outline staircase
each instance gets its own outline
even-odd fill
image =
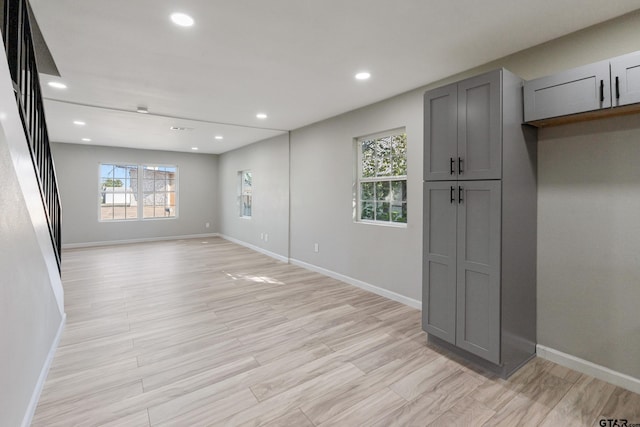
[[[30,9],[26,0],[5,0],[0,2],[3,13],[1,22],[3,39],[17,104],[35,172],[46,217],[48,222],[49,232],[56,257],[59,273],[61,260],[61,205],[54,163],[51,152],[42,97],[30,19]]]

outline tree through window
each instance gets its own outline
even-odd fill
[[[407,223],[407,176],[406,133],[402,130],[397,130],[389,133],[361,138],[357,139],[358,157],[358,185],[357,194],[358,220],[366,222],[397,223]]]
[[[240,183],[240,216],[244,218],[250,218],[252,215],[252,171],[239,171]]]

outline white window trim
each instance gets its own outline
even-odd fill
[[[407,228],[408,222],[403,223],[399,222],[375,220],[361,219],[362,200],[361,189],[361,183],[368,182],[378,182],[405,181],[408,188],[408,182],[407,175],[378,177],[374,177],[362,178],[362,158],[361,141],[365,139],[373,139],[400,134],[406,134],[406,128],[397,128],[386,131],[361,136],[354,139],[354,148],[356,152],[356,163],[354,184],[355,188],[354,195],[354,222],[361,224],[399,228]],[[408,207],[408,200],[406,202]]]
[[[175,190],[175,215],[167,217],[154,217],[144,218],[144,204],[140,202],[137,206],[137,218],[115,219],[101,219],[101,204],[97,203],[97,212],[98,222],[103,223],[112,223],[127,222],[144,221],[144,222],[160,220],[161,221],[174,220],[179,218],[179,201],[180,195],[179,185],[180,167],[176,164],[166,164],[127,162],[118,162],[102,161],[98,163],[97,173],[98,177],[98,190],[100,187],[100,183],[102,178],[101,169],[101,165],[117,165],[136,166],[138,170],[138,177],[142,176],[143,171],[145,166],[150,167],[176,167]],[[143,186],[139,184],[136,194],[137,200],[142,200],[144,193]],[[137,178],[141,181],[145,178]]]

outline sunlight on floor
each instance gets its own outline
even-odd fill
[[[273,284],[284,285],[284,283],[276,279],[264,276],[256,276],[239,273],[235,274],[227,272],[224,272],[225,275],[233,280],[246,280],[258,283],[264,283]]]

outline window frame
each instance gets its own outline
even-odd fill
[[[253,173],[251,169],[244,169],[237,172],[238,180],[238,210],[239,218],[244,219],[250,220],[253,216]],[[249,207],[250,213],[249,215],[245,215],[244,203],[243,199],[245,195],[244,192],[245,186],[244,182],[245,182],[244,178],[247,173],[251,175],[251,182],[250,189],[251,191],[249,195],[250,199]]]
[[[102,218],[102,204],[101,200],[102,196],[102,178],[108,178],[102,175],[102,166],[110,166],[114,168],[118,166],[133,167],[133,166],[138,167],[138,165],[132,162],[98,162],[98,183],[97,187],[98,191],[97,217],[99,222],[126,222],[135,221],[139,219],[140,212],[136,203],[136,218],[122,218],[114,219]],[[138,196],[136,192],[131,192],[132,195]],[[119,179],[114,176],[112,179]]]
[[[179,170],[180,168],[178,164],[167,164],[140,162],[106,162],[98,162],[98,197],[97,212],[98,222],[102,223],[123,222],[166,220],[173,220],[179,218],[179,195],[180,191],[179,186]],[[137,216],[134,218],[116,218],[110,219],[106,218],[102,218],[101,190],[102,186],[102,166],[127,166],[131,167],[135,166],[137,170],[137,191],[129,193],[134,195],[136,199]],[[175,188],[173,192],[175,193],[175,211],[173,216],[153,217],[144,217],[144,177],[144,167],[158,168],[163,167],[175,168]]]
[[[141,163],[138,165],[139,169],[138,175],[142,170],[142,182],[144,182],[144,173],[145,167],[155,168],[166,167],[175,168],[175,188],[173,192],[175,195],[175,212],[173,216],[149,217],[144,217],[144,196],[146,192],[144,190],[144,185],[139,185],[139,196],[142,201],[141,205],[142,215],[141,220],[148,221],[177,219],[179,210],[179,168],[177,164],[173,165],[149,163]],[[160,192],[158,191],[153,191],[153,194],[158,193],[171,193],[168,191]],[[154,204],[154,213],[155,211],[155,202]]]
[[[404,214],[407,220],[404,222],[393,221],[391,209],[393,204],[392,193],[392,182],[397,181],[404,181],[405,191],[405,200],[400,202],[400,206],[405,205],[405,209],[408,210],[408,202],[407,191],[408,183],[407,174],[403,175],[376,176],[372,177],[363,177],[363,157],[362,142],[400,135],[404,134],[407,140],[406,128],[396,128],[390,130],[362,136],[354,138],[354,148],[356,152],[355,182],[354,201],[354,222],[364,224],[403,228],[406,228],[408,223],[408,215]],[[389,220],[369,219],[362,219],[362,183],[371,182],[375,185],[379,182],[389,182]],[[405,145],[404,157],[405,169],[408,169],[407,158],[408,145]],[[378,156],[375,156],[374,161],[378,163]],[[374,204],[379,200],[373,199]],[[374,216],[375,214],[375,204],[374,206]]]

